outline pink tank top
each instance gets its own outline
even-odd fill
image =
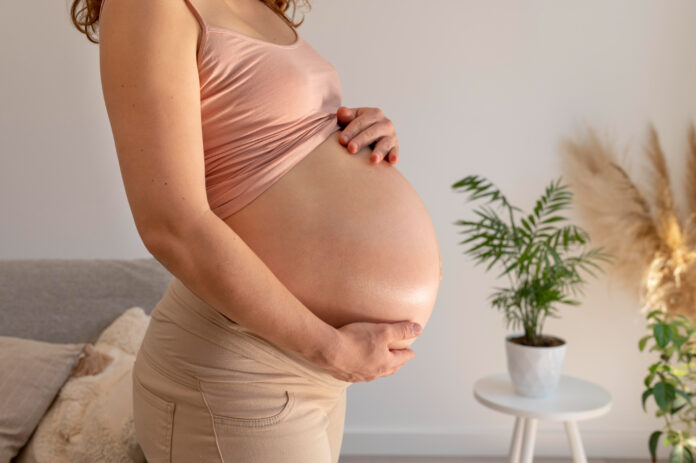
[[[326,60],[295,31],[296,41],[288,45],[278,45],[222,28],[208,25],[190,0],[185,1],[201,26],[202,34],[197,52],[197,60],[200,83],[202,130],[204,150],[206,190],[209,204],[213,212],[223,220],[247,205],[279,179],[333,132],[341,129],[335,114],[341,103],[341,90],[338,73],[331,63]]]

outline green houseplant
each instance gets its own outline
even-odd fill
[[[543,326],[547,317],[558,318],[557,304],[579,305],[579,301],[570,297],[576,296],[584,283],[581,272],[595,276],[590,267],[602,270],[596,262],[610,260],[610,255],[602,252],[602,248],[584,250],[589,241],[589,235],[576,225],[565,223],[568,219],[558,213],[570,205],[572,194],[567,186],[562,184],[560,178],[550,183],[536,203],[532,212],[524,215],[489,181],[476,175],[470,175],[451,185],[455,192],[469,193],[467,200],[486,199],[486,203],[474,210],[477,220],[459,220],[454,223],[462,228],[459,232],[465,236],[459,244],[466,245],[465,253],[472,257],[477,264],[488,263],[487,271],[497,264],[502,270],[498,277],[507,276],[508,286],[495,288],[491,296],[493,306],[504,313],[507,328],[518,329],[522,332],[505,338],[508,369],[517,394],[531,397],[543,397],[555,392],[561,372],[566,343],[562,338],[543,334]]]
[[[693,463],[694,459],[693,453],[696,448],[696,437],[693,433],[693,426],[696,419],[696,405],[692,400],[696,378],[696,328],[691,320],[682,314],[666,313],[660,310],[653,310],[647,315],[649,334],[641,338],[638,344],[640,352],[647,348],[660,354],[657,361],[650,365],[648,373],[644,379],[645,390],[642,395],[643,410],[647,412],[646,403],[652,396],[657,406],[655,416],[664,418],[664,427],[653,432],[649,439],[649,447],[653,463],[657,461],[657,447],[660,437],[664,435],[664,446],[671,446],[670,463]]]

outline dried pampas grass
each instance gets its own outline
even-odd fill
[[[689,147],[686,183],[690,212],[684,221],[680,221],[671,189],[671,183],[664,154],[654,127],[650,124],[648,142],[645,150],[649,163],[650,190],[652,194],[652,203],[619,164],[615,156],[615,148],[611,142],[601,140],[592,128],[587,126],[585,132],[574,140],[562,138],[561,147],[564,175],[574,194],[574,201],[593,241],[615,256],[613,273],[625,288],[638,291],[643,303],[643,312],[656,309],[671,313],[679,313],[696,319],[696,229],[696,132],[692,124],[689,131]]]

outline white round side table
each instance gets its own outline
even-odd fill
[[[545,398],[531,398],[520,396],[515,392],[508,373],[501,373],[480,378],[473,387],[474,395],[478,402],[492,409],[516,416],[509,454],[509,463],[532,463],[538,420],[564,421],[574,463],[587,463],[586,457],[577,425],[577,421],[596,417],[604,414],[610,409],[612,402],[611,394],[599,385],[572,376],[562,375],[559,381],[558,389],[553,396]]]

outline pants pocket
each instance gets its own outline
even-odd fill
[[[199,387],[215,424],[256,429],[266,428],[283,421],[292,410],[295,402],[295,393],[280,385],[203,380],[199,379]]]
[[[155,463],[171,463],[171,449],[173,422],[175,403],[166,399],[144,386],[136,374],[133,374],[133,400],[134,422],[136,435],[147,461]]]

